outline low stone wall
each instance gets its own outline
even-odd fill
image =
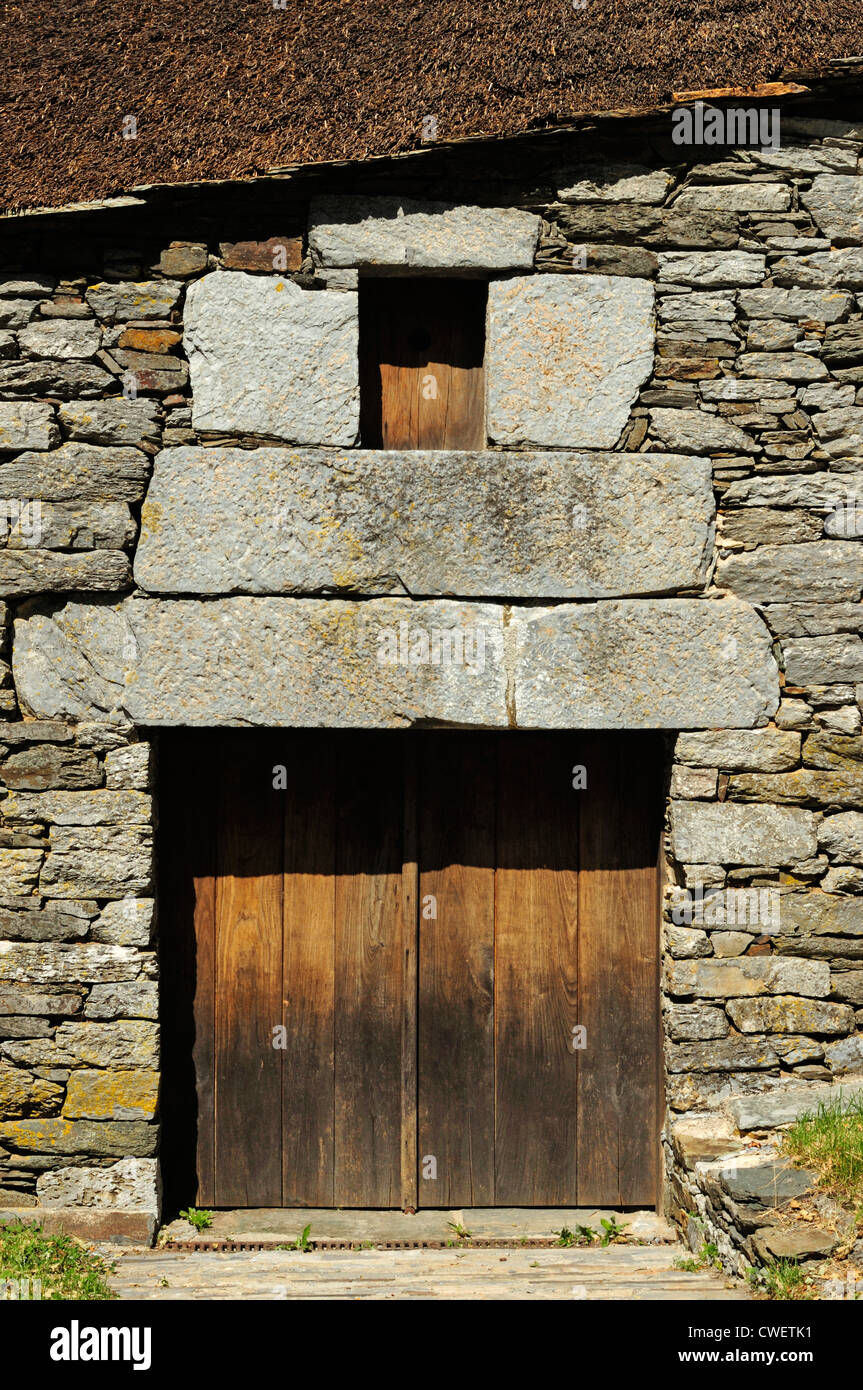
[[[709,1222],[731,1269],[766,1252],[716,1166],[788,1121],[788,1096],[804,1107],[863,1070],[863,646],[859,606],[863,578],[863,228],[859,215],[863,129],[844,119],[791,120],[776,151],[677,151],[636,168],[580,142],[537,173],[553,191],[456,209],[352,198],[298,203],[259,240],[130,238],[92,262],[82,242],[64,263],[9,267],[0,284],[0,491],[17,508],[0,559],[3,646],[0,650],[0,863],[0,1205],[139,1239],[156,1222],[157,1041],[149,726],[235,723],[399,726],[429,719],[481,727],[662,727],[679,732],[671,774],[664,932],[668,1187],[671,1210]],[[490,275],[488,452],[384,456],[357,447],[357,275],[369,271]],[[462,669],[377,660],[381,630],[487,628],[489,642],[481,680]],[[308,239],[276,234],[308,216]]]

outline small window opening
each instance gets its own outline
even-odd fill
[[[479,280],[432,278],[363,278],[359,284],[360,425],[362,446],[380,449],[482,449],[486,448],[484,360],[487,283]]]

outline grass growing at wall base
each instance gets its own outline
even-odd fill
[[[56,1300],[106,1301],[116,1297],[106,1281],[112,1268],[77,1239],[63,1235],[44,1235],[41,1226],[17,1221],[0,1227],[0,1298],[6,1298],[6,1281],[33,1285],[33,1293],[25,1293],[20,1296]]]
[[[843,1109],[836,1101],[827,1106],[820,1105],[817,1111],[799,1118],[789,1129],[785,1137],[785,1149],[795,1161],[817,1173],[820,1188],[857,1212],[858,1216],[863,1215],[863,1098],[856,1097]]]

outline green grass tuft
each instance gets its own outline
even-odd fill
[[[46,1236],[39,1225],[17,1221],[0,1227],[0,1282],[26,1280],[41,1282],[41,1299],[54,1300],[108,1301],[117,1297],[106,1281],[113,1268],[76,1238],[63,1235]]]
[[[788,1130],[785,1137],[785,1149],[795,1161],[817,1173],[819,1187],[842,1202],[855,1208],[863,1207],[863,1097],[856,1097],[842,1109],[836,1101],[827,1106],[820,1105],[816,1112],[800,1117]]]

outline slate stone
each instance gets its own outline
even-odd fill
[[[36,1076],[26,1070],[0,1061],[0,1119],[8,1120],[14,1117],[50,1115],[57,1112],[63,1098],[63,1087]]]
[[[65,826],[83,826],[108,825],[121,826],[150,824],[152,816],[152,799],[141,791],[98,790],[88,791],[10,792],[2,802],[3,820],[26,824],[41,823]]]
[[[797,685],[821,684],[863,680],[863,642],[858,635],[842,633],[830,636],[790,639],[783,643],[787,680]]]
[[[153,751],[150,743],[143,742],[109,751],[105,758],[105,781],[107,789],[130,790],[149,790],[152,783],[152,773]]]
[[[737,367],[742,373],[761,379],[779,379],[785,382],[809,382],[821,380],[828,376],[827,368],[819,359],[811,354],[801,352],[783,353],[744,352],[737,359]]]
[[[218,271],[193,282],[186,295],[185,338],[193,391],[193,421],[196,429],[272,437],[295,443],[352,445],[358,433],[358,298],[348,293],[304,290],[288,279]]]
[[[691,1004],[667,1004],[665,1016],[668,1035],[672,1040],[684,1042],[714,1039],[726,1037],[731,1029],[723,1009],[699,1003]]]
[[[722,1187],[734,1201],[769,1208],[777,1207],[792,1199],[801,1197],[816,1185],[816,1173],[804,1168],[798,1168],[780,1160],[761,1164],[742,1165],[720,1170],[718,1177]]]
[[[771,273],[775,285],[784,287],[797,286],[807,288],[839,288],[857,290],[863,288],[863,250],[857,247],[810,253],[804,256],[792,256],[782,257],[771,266]]]
[[[171,310],[177,306],[183,287],[181,283],[161,279],[134,283],[98,283],[88,288],[85,295],[87,302],[101,322],[111,324],[135,320],[165,319],[169,317]]]
[[[673,183],[672,176],[664,169],[651,169],[644,165],[621,163],[585,163],[573,171],[561,170],[557,177],[558,183],[557,198],[561,201],[574,203],[585,202],[631,202],[649,204],[662,204]]]
[[[711,453],[715,452],[754,453],[759,449],[752,438],[726,418],[696,410],[660,409],[650,410],[651,429],[655,437],[670,449],[681,452]]]
[[[23,298],[19,299],[0,299],[0,328],[18,329],[25,327],[35,315],[38,305],[33,299]]]
[[[824,1259],[840,1244],[840,1237],[816,1227],[807,1225],[796,1229],[769,1229],[764,1232],[757,1232],[753,1240],[754,1249],[764,1261]]]
[[[139,447],[158,443],[160,432],[160,407],[156,401],[134,400],[119,397],[92,403],[73,401],[60,407],[60,419],[70,439],[95,444]]]
[[[824,771],[804,768],[796,771],[780,774],[736,774],[731,777],[728,786],[728,796],[731,800],[754,802],[769,801],[779,805],[807,804],[825,807],[854,806],[863,801],[863,770],[851,771]]]
[[[855,1025],[854,1010],[847,1005],[831,1003],[820,1000],[802,999],[792,996],[776,996],[772,998],[738,999],[729,1001],[727,1011],[736,1028],[745,1034],[753,1033],[843,1035],[853,1031]]]
[[[765,256],[744,251],[732,250],[717,252],[687,252],[669,251],[660,254],[660,281],[690,285],[701,290],[718,287],[737,287],[758,285],[765,276]]]
[[[78,503],[109,500],[127,502],[139,501],[144,494],[150,472],[150,459],[137,448],[99,448],[89,444],[69,442],[44,456],[35,452],[22,453],[13,462],[0,466],[0,480],[6,496]]]
[[[56,1045],[69,1051],[82,1064],[97,1067],[158,1069],[159,1029],[157,1023],[141,1020],[124,1020],[115,1022],[63,1022],[58,1027],[55,1034]]]
[[[669,993],[676,996],[694,996],[702,999],[743,997],[747,996],[795,994],[817,998],[827,996],[830,988],[830,972],[827,962],[771,956],[759,956],[667,962],[666,985]]]
[[[807,598],[830,601],[857,599],[863,586],[863,550],[854,541],[827,541],[760,547],[754,551],[719,558],[714,582],[721,588],[729,590],[741,598],[757,603],[792,601],[800,595],[801,576],[805,576]],[[841,680],[849,677],[831,676],[830,680]]]
[[[680,323],[714,321],[718,320],[730,324],[734,322],[736,315],[733,293],[694,292],[674,294],[667,292],[660,296],[658,303],[659,316],[663,323]]]
[[[261,242],[249,241],[233,243],[221,243],[219,250],[226,269],[246,271],[257,271],[271,274],[276,271],[293,272],[300,270],[303,259],[302,239],[298,237],[276,237]]]
[[[850,457],[863,457],[863,408],[855,406],[818,412],[813,418],[814,427],[823,448],[832,456],[837,458]]]
[[[156,268],[164,277],[184,279],[201,273],[207,269],[208,257],[206,245],[201,243],[172,243],[169,247],[163,250]]]
[[[35,609],[18,616],[12,657],[18,694],[32,714],[96,717],[99,712],[125,710],[134,722],[158,724],[245,724],[362,727],[404,726],[420,720],[499,728],[515,721],[519,727],[747,727],[768,720],[778,705],[778,676],[766,627],[746,604],[689,600],[626,600],[511,611],[504,645],[504,610],[500,605],[382,599],[360,601],[242,598],[209,602],[132,599],[121,605],[68,603],[51,613]],[[507,705],[507,666],[512,690]]]
[[[36,320],[19,332],[18,341],[24,358],[86,359],[94,356],[101,346],[101,330],[93,320]]]
[[[821,519],[802,511],[748,507],[743,509],[727,511],[722,515],[719,544],[721,549],[732,543],[738,543],[749,549],[762,545],[785,544],[799,544],[820,539],[823,531]]]
[[[799,733],[768,729],[750,730],[715,730],[679,734],[675,747],[675,760],[699,767],[718,768],[724,771],[750,771],[781,772],[797,766],[800,760],[801,738]]]
[[[863,187],[855,172],[848,174],[821,173],[814,178],[810,188],[801,192],[801,202],[810,213],[820,229],[835,245],[860,243],[863,239]]]
[[[158,985],[151,981],[96,983],[91,988],[84,1010],[84,1017],[89,1020],[142,1019],[155,1021],[158,1017]]]
[[[859,734],[849,735],[831,731],[827,729],[819,729],[808,735],[803,746],[803,759],[804,765],[816,768],[831,769],[851,769],[863,762],[863,739]]]
[[[3,783],[11,790],[26,790],[37,791],[52,788],[92,788],[98,786],[103,778],[97,757],[85,749],[36,744],[11,754],[3,764]]]
[[[5,398],[23,396],[50,396],[65,400],[98,396],[114,385],[114,378],[101,367],[89,362],[45,360],[0,362],[0,396]]]
[[[150,898],[133,898],[129,897],[107,903],[91,927],[90,937],[93,941],[128,946],[148,947],[152,940],[154,925],[154,900]]]
[[[794,807],[675,801],[671,807],[671,850],[678,862],[694,864],[724,863],[783,866],[815,856],[817,844],[817,820],[812,812]]]
[[[723,210],[729,212],[770,212],[787,210],[790,205],[790,191],[785,184],[750,182],[705,185],[689,184],[676,197],[673,204],[674,209],[693,211]]]
[[[53,405],[36,402],[0,402],[0,453],[21,450],[50,450],[60,443],[59,430],[55,422]],[[4,496],[10,495],[6,481],[6,464],[0,467],[0,484],[4,489]]]
[[[747,1038],[732,1037],[718,1040],[684,1043],[669,1046],[665,1054],[669,1071],[673,1073],[683,1072],[759,1070],[777,1067],[779,1060],[774,1050],[763,1040],[751,1040]]]
[[[479,208],[456,203],[427,202],[389,197],[326,196],[312,200],[309,218],[309,249],[318,264],[330,267],[378,267],[415,270],[526,269],[531,267],[541,224],[537,215],[514,208]]]
[[[135,560],[135,581],[149,593],[337,593],[539,597],[596,597],[699,589],[706,583],[713,541],[711,473],[708,460],[655,455],[617,456],[612,470],[605,456],[565,453],[491,453],[182,448],[159,453],[142,514],[142,533]]]
[[[77,896],[82,893],[101,898],[124,898],[131,894],[145,894],[152,891],[153,875],[151,833],[142,827],[119,830],[113,827],[88,827],[84,834],[56,827],[52,835],[52,850],[47,856],[40,872],[40,890],[44,895],[60,898]]]
[[[132,573],[129,558],[118,550],[79,551],[70,554],[33,548],[16,550],[0,550],[0,594],[7,596],[21,596],[47,592],[116,591],[131,587]]]
[[[8,894],[17,896],[30,894],[35,891],[39,873],[44,854],[41,849],[12,849],[0,848],[0,881]]]
[[[803,1089],[784,1088],[771,1094],[744,1096],[731,1099],[729,1107],[738,1129],[742,1132],[758,1129],[773,1129],[793,1122],[803,1115],[816,1113],[820,1105],[829,1106],[836,1103],[844,1110],[855,1097],[863,1093],[863,1081],[830,1085],[816,1084]],[[799,1196],[803,1193],[789,1193],[788,1196]],[[766,1191],[771,1190],[769,1176]],[[801,1174],[807,1170],[792,1170]]]
[[[0,942],[0,983],[48,984],[126,981],[140,978],[142,971],[142,958],[138,952],[119,946],[86,942],[72,944],[50,943]],[[26,1011],[36,1013],[43,1012],[30,1004]],[[63,1045],[62,1040],[58,1038],[58,1045]]]
[[[0,939],[34,941],[72,941],[87,935],[91,918],[71,910],[77,908],[77,903],[51,904],[40,910],[26,910],[20,911],[0,910]]]
[[[651,207],[641,202],[615,203],[605,202],[598,204],[583,204],[554,209],[551,215],[556,223],[572,238],[584,242],[600,241],[633,242],[649,247],[697,248],[734,247],[737,241],[737,215],[723,211],[701,212]]]
[[[832,324],[847,316],[853,307],[853,299],[850,294],[834,291],[819,292],[799,289],[777,288],[740,290],[738,301],[741,314],[750,319],[780,319],[795,322],[814,321]]]
[[[820,850],[829,854],[830,858],[840,863],[863,865],[863,813],[856,811],[848,811],[823,818],[818,829],[818,846]]]
[[[61,1118],[27,1119],[0,1123],[0,1143],[15,1153],[52,1154],[89,1154],[109,1156],[150,1157],[157,1152],[158,1127],[141,1122],[114,1122],[74,1121]]]
[[[492,281],[489,288],[486,358],[489,437],[503,445],[574,448],[585,447],[610,448],[617,442],[628,420],[630,408],[653,369],[653,289],[647,282],[624,277],[545,275]]]
[[[777,678],[767,632],[753,611],[744,605],[675,600],[621,600],[589,605],[513,610],[509,635],[515,652],[514,719],[522,728],[647,728],[750,727],[766,720],[778,706]]]
[[[95,551],[122,548],[135,539],[137,528],[127,504],[118,502],[87,503],[79,504],[41,501],[30,530],[38,529],[38,545],[43,550],[68,549]],[[27,549],[26,538],[12,532],[8,537],[9,548]]]
[[[782,892],[780,899],[780,911],[781,929],[783,933],[863,936],[863,899],[831,894],[820,889],[811,890]]]
[[[844,474],[826,471],[804,474],[758,475],[732,482],[723,494],[723,506],[742,505],[749,507],[762,506],[795,507],[818,509],[836,508],[841,505],[847,493],[863,492],[863,472]]]

